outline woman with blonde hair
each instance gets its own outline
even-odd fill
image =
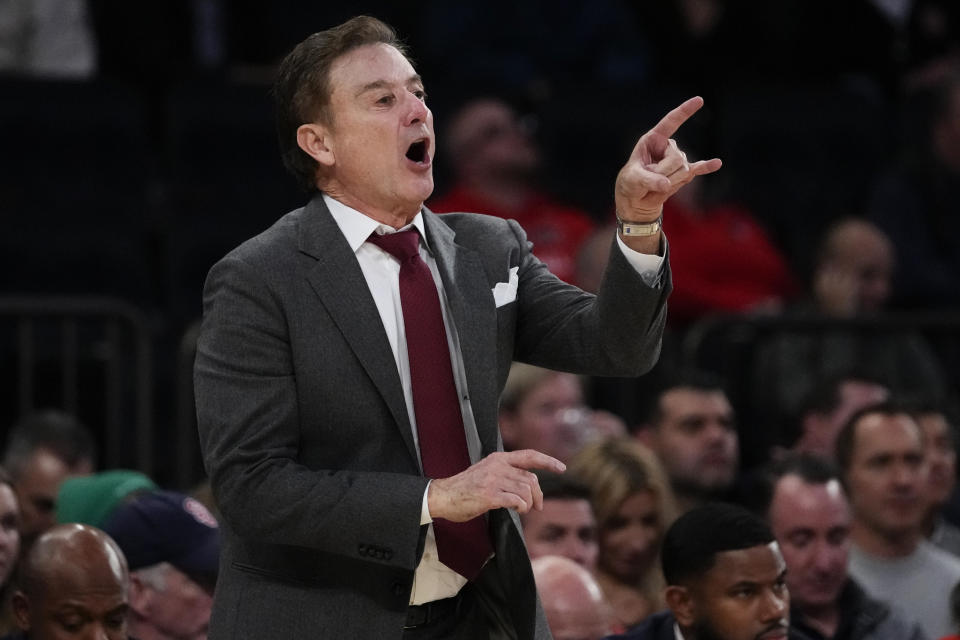
[[[590,487],[593,505],[598,524],[599,557],[597,564],[597,580],[620,623],[629,628],[664,606],[661,595],[663,580],[659,562],[659,551],[664,532],[676,517],[676,508],[666,475],[653,452],[634,440],[620,438],[596,442],[585,447],[571,461],[568,471]]]

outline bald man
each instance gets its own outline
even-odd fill
[[[586,569],[569,558],[558,556],[542,556],[532,561],[534,577],[551,632],[555,640],[598,640],[610,633],[609,622],[611,618],[609,608],[596,581]]]
[[[55,526],[39,537],[22,562],[17,590],[12,598],[15,621],[23,634],[13,634],[9,639],[48,640],[64,640],[74,638],[96,638],[100,640],[124,640],[128,637],[126,631],[129,580],[126,560],[116,544],[100,529],[78,524]]]

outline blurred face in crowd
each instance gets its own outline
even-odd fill
[[[856,312],[876,312],[882,309],[890,296],[895,254],[892,244],[885,234],[871,223],[858,220],[852,220],[833,230],[828,242],[828,256],[820,267],[818,277],[822,278],[826,273],[837,282],[837,290],[849,297],[846,307]],[[821,300],[821,306],[835,307],[837,303]]]
[[[556,556],[544,556],[533,560],[532,565],[537,588],[552,635],[555,640],[600,640],[610,633],[610,610],[596,581],[585,568],[571,563],[569,559]]]
[[[142,571],[133,572],[132,579],[131,607],[132,613],[130,633],[139,640],[204,640],[207,636],[212,606],[212,593],[173,566],[165,563],[151,570],[148,578]]]
[[[17,500],[13,490],[10,485],[0,483],[0,585],[5,585],[11,577],[20,549],[20,539],[19,526],[20,518]]]
[[[770,525],[782,551],[788,570],[786,580],[793,603],[801,609],[809,608],[818,609],[835,604],[846,581],[851,515],[847,501],[839,481],[834,479],[822,484],[809,484],[798,475],[787,474],[777,482],[768,513]]]
[[[39,535],[56,524],[55,515],[56,498],[61,484],[68,476],[89,474],[93,471],[92,464],[88,461],[81,461],[73,470],[59,457],[47,449],[41,448],[35,451],[15,483],[15,487],[21,514],[21,535],[27,545]]]
[[[74,639],[123,640],[127,639],[128,577],[122,555],[104,534],[100,533],[95,537],[88,535],[82,543],[51,549],[44,559],[34,565],[40,577],[27,595],[23,590],[15,593],[13,601],[14,615],[21,629],[27,630],[30,640],[70,640]],[[45,544],[42,538],[36,545]]]
[[[851,505],[856,519],[868,529],[883,537],[893,539],[918,532],[927,506],[924,496],[927,480],[922,437],[919,427],[912,417],[906,414],[885,415],[872,412],[858,419],[847,477]]]
[[[665,598],[681,626],[685,640],[786,640],[789,621],[789,595],[785,582],[786,567],[776,542],[745,549],[718,553],[713,567],[686,586],[668,586]]]
[[[665,392],[660,399],[660,421],[655,427],[651,443],[664,466],[676,491],[682,494],[708,495],[726,490],[734,482],[739,461],[739,450],[733,410],[724,392],[717,390],[702,390],[690,388],[676,388]]]
[[[513,109],[499,100],[483,99],[466,106],[456,117],[450,128],[450,146],[459,170],[470,175],[499,176],[526,176],[532,174],[539,165],[539,154],[531,136]]]
[[[382,43],[359,47],[338,58],[331,67],[329,79],[332,88],[329,105],[330,123],[302,125],[298,134],[298,144],[321,164],[324,176],[322,188],[333,197],[356,209],[412,218],[433,190],[432,160],[435,149],[432,113],[425,103],[426,96],[421,79],[407,59],[394,47]],[[312,132],[315,137],[302,132]]]
[[[532,388],[519,402],[514,410],[502,409],[500,413],[500,426],[505,445],[512,450],[535,449],[566,462],[584,443],[591,429],[591,414],[584,405],[582,387],[578,377],[568,373],[551,373]]]
[[[916,418],[923,432],[925,448],[925,455],[928,471],[928,481],[926,493],[932,505],[937,506],[943,505],[950,497],[953,491],[956,480],[956,453],[953,440],[952,428],[943,413],[925,413]]]
[[[597,527],[592,508],[588,500],[572,498],[551,498],[543,500],[543,510],[533,510],[521,516],[524,535],[531,559],[551,555],[566,557],[591,571],[595,568],[598,554]]]
[[[850,417],[862,408],[887,400],[889,393],[888,388],[872,382],[850,379],[842,382],[838,390],[838,405],[828,413],[811,412],[805,416],[803,426],[805,433],[804,442],[805,450],[830,460],[834,459],[836,438]]]
[[[600,553],[598,564],[600,569],[626,583],[636,583],[649,571],[655,567],[664,530],[663,517],[656,494],[651,490],[642,490],[627,497],[612,516],[602,524],[600,534]]]

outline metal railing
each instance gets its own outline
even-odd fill
[[[6,402],[9,421],[36,408],[56,407],[78,416],[102,440],[101,467],[134,467],[150,475],[155,469],[153,400],[154,368],[150,328],[145,315],[135,307],[117,299],[85,296],[74,297],[0,296],[0,365],[4,378],[12,380]]]

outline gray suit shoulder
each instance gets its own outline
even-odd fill
[[[469,242],[486,237],[501,237],[505,234],[515,234],[519,233],[525,236],[523,230],[517,222],[499,217],[480,213],[460,212],[435,214],[442,222],[457,234],[457,243]]]
[[[264,260],[274,260],[278,251],[288,251],[296,246],[300,221],[307,207],[301,207],[285,214],[262,232],[246,240],[226,254],[223,259],[236,259],[253,264],[259,264]]]

